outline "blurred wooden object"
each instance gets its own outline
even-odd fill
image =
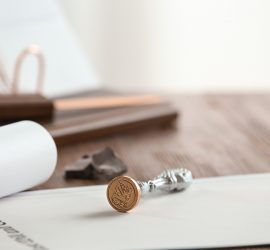
[[[131,133],[124,133],[102,139],[85,142],[59,148],[59,158],[57,170],[48,182],[36,189],[69,187],[98,184],[105,182],[81,180],[67,181],[63,178],[65,165],[74,161],[86,153],[90,153],[108,146],[112,147],[129,167],[127,175],[137,179],[146,180],[156,175],[165,168],[182,166],[190,169],[196,178],[218,176],[270,172],[270,94],[253,95],[200,95],[171,97],[170,99],[182,114],[174,127],[154,127],[142,131],[138,130]]]
[[[104,96],[97,96],[91,92],[85,92],[79,96],[72,96],[50,100],[38,94],[18,94],[0,95],[0,123],[7,123],[12,121],[25,120],[34,120],[40,122],[50,131],[58,146],[85,141],[90,139],[97,138],[141,128],[170,124],[177,118],[177,111],[165,100],[158,96],[150,95],[118,95],[110,96],[109,92],[99,91]]]
[[[91,97],[71,98],[55,100],[54,102],[54,106],[56,110],[82,110],[111,108],[124,107],[128,107],[143,106],[159,104],[166,102],[159,96],[151,95],[127,95],[125,96],[119,96]]]
[[[125,95],[113,94],[107,91],[101,91],[97,92],[86,92],[76,95],[72,95],[58,98],[53,101],[56,108],[52,120],[43,124],[49,131],[55,140],[58,146],[81,142],[102,137],[116,134],[120,134],[124,132],[131,132],[137,129],[152,128],[156,126],[171,124],[177,117],[177,112],[175,108],[166,101],[158,96],[142,95]]]
[[[137,129],[141,129],[163,125],[170,124],[177,118],[177,111],[170,105],[166,104],[140,107],[130,107],[110,110],[106,110],[94,113],[92,112],[85,113],[81,112],[74,113],[70,112],[66,115],[62,114],[56,115],[53,121],[44,125],[52,135],[58,146],[87,141],[88,140],[116,134],[120,134],[124,132],[131,132]]]
[[[39,94],[0,94],[0,121],[2,122],[13,121],[17,121],[22,119],[37,120],[51,119],[53,114],[53,102]]]

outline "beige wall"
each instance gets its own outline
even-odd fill
[[[107,85],[123,89],[144,89],[193,91],[208,90],[262,90],[270,88],[270,1],[263,0],[128,0],[58,0],[79,37],[88,57],[93,63],[101,81]]]

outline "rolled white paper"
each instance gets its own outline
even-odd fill
[[[23,121],[0,127],[0,198],[5,196],[31,188],[44,182],[51,176],[56,166],[57,158],[57,151],[55,143],[53,139],[46,129],[37,123],[30,121]]]

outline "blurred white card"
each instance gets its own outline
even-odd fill
[[[98,81],[92,67],[88,63],[85,56],[81,50],[76,38],[70,29],[65,19],[56,3],[52,0],[40,1],[42,0],[0,0],[0,61],[4,66],[7,75],[11,80],[16,58],[22,50],[31,44],[38,44],[42,49],[44,53],[46,62],[45,83],[44,91],[46,95],[52,96],[75,91],[89,90],[98,87]],[[35,58],[29,57],[23,65],[20,84],[21,91],[31,91],[35,90],[36,71],[37,68]]]
[[[184,192],[167,195],[157,195],[145,197],[134,210],[129,213],[119,213],[113,210],[106,201],[105,186],[94,186],[90,187],[29,192],[0,200],[0,249],[8,250],[33,249],[67,250],[72,249],[80,250],[97,249],[184,249],[199,248],[261,245],[270,244],[270,174],[200,179],[195,180],[192,186]]]

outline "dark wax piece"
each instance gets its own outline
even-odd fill
[[[107,146],[105,149],[92,155],[85,155],[73,163],[67,166],[65,173],[65,178],[70,179],[105,179],[110,180],[117,176],[122,174],[127,171],[127,168],[123,161],[117,157],[112,149]]]

